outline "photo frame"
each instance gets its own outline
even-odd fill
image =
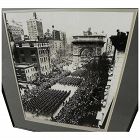
[[[138,9],[80,9],[2,9],[2,41],[2,78],[3,94],[13,126],[19,128],[35,131],[129,131],[133,120],[138,109],[138,23]],[[92,28],[95,28],[93,33]],[[101,30],[102,28],[105,32]]]

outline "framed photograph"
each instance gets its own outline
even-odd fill
[[[138,79],[137,80],[138,72],[138,26],[137,21],[138,9],[2,9],[2,18],[3,22],[2,27],[2,59],[2,77],[3,93],[12,122],[15,127],[21,128],[34,131],[129,131],[135,115],[137,111]]]

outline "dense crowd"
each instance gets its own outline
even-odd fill
[[[62,79],[57,83],[59,83],[65,85],[78,86],[81,84],[82,80],[82,78],[72,77],[66,77]]]
[[[37,86],[33,87],[30,91],[27,85],[25,92],[25,95],[21,97],[28,99],[31,95],[31,97],[34,96],[38,95],[39,94],[44,90],[51,88],[52,85],[56,84],[56,82],[57,82],[61,79],[71,74],[69,73],[71,72],[67,72],[65,71],[60,74],[57,73],[56,75],[52,75],[51,73],[47,76],[42,76],[32,83],[33,84]]]
[[[84,77],[82,76],[86,75],[86,70],[82,69],[79,69],[70,74],[73,76],[80,77]]]
[[[108,78],[108,72],[110,67],[110,63],[104,54],[99,60],[98,63],[95,62],[87,64],[86,68],[87,70],[87,72],[85,76],[84,75],[84,79],[80,85],[79,89],[76,92],[69,100],[54,119],[54,121],[60,122],[61,123],[65,123],[77,125],[81,125],[94,127],[98,127],[98,121],[96,118],[98,111],[100,111],[103,106],[102,102],[104,99],[104,94],[105,88],[107,84]]]
[[[70,94],[70,90],[69,92],[65,91],[56,90],[50,89],[46,89],[48,90],[45,90],[40,93],[36,96],[35,96],[32,98],[28,100],[24,100],[23,103],[24,110],[27,112],[31,112],[32,114],[43,115],[52,115],[64,101],[66,98]]]
[[[80,69],[72,73],[71,74],[71,76],[67,76],[71,73],[65,73],[61,74],[58,76],[54,76],[57,82],[63,85],[77,86],[79,87],[75,93],[72,97],[70,97],[68,101],[64,102],[67,97],[69,96],[70,92],[51,89],[50,90],[51,85],[48,86],[45,82],[36,88],[29,92],[31,94],[30,98],[24,99],[23,102],[24,110],[32,113],[38,115],[52,116],[52,120],[57,122],[64,123],[79,125],[89,126],[93,127],[98,127],[98,120],[96,118],[98,111],[100,111],[103,106],[102,101],[103,103],[104,97],[104,92],[107,85],[108,77],[108,72],[110,67],[110,63],[104,54],[99,60],[98,63],[95,61],[89,63],[89,64],[85,65],[84,69]],[[61,104],[63,104],[63,106],[59,113],[58,113],[56,117],[53,117],[54,112],[58,109]],[[50,80],[54,78],[51,76]]]
[[[101,108],[101,104],[100,100],[96,99],[95,96],[94,91],[91,91],[91,83],[89,82],[84,82],[86,81],[82,82],[81,86],[69,100],[65,105],[54,119],[54,121],[60,122],[61,123],[65,123],[79,125],[87,125],[96,126],[98,122],[96,119],[97,111],[99,111]],[[97,77],[95,79],[97,82]],[[92,88],[95,89],[95,87]]]
[[[70,73],[69,71],[60,71],[62,72],[58,71],[57,72],[55,71],[52,72],[47,75],[48,76],[44,75],[39,75],[36,80],[31,83],[34,84],[37,86],[39,86],[37,87],[42,89],[44,87],[45,88],[49,87],[53,85],[58,81],[63,78],[71,74]]]

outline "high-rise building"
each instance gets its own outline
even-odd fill
[[[52,38],[55,40],[60,40],[66,42],[66,33],[61,31],[55,30],[53,30],[52,33]]]
[[[53,30],[52,33],[52,38],[55,40],[60,40],[60,31],[56,30]]]
[[[67,44],[66,33],[61,31],[60,31],[60,39],[63,43],[64,49],[63,47],[64,53],[65,56],[66,54],[67,49],[66,46],[67,48]]]
[[[24,40],[24,32],[22,26],[22,25],[13,20],[9,25],[8,27],[9,29],[7,30],[11,33],[12,41],[17,42]]]
[[[53,30],[52,33],[52,37],[54,44],[53,42],[54,46],[54,49],[59,50],[57,49],[62,50],[63,53],[62,53],[64,57],[65,53],[67,40],[66,39],[66,33],[61,31],[55,30]]]
[[[33,19],[31,19],[27,20],[27,26],[30,40],[33,41],[38,41],[39,39],[39,38],[43,37],[43,28],[42,21],[38,19],[36,14],[34,11],[33,15]]]

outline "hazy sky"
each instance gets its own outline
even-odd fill
[[[122,31],[130,31],[131,21],[132,23],[133,13],[131,12],[63,12],[59,11],[61,12],[35,12],[37,13],[37,17],[42,20],[43,26],[43,30],[44,34],[48,29],[52,30],[52,26],[53,24],[56,30],[60,30],[66,32],[67,38],[70,39],[74,35],[82,35],[84,30],[85,32],[90,26],[92,30],[92,32],[96,32],[100,33],[103,31],[109,36],[113,34],[116,34],[116,30],[119,29]],[[26,21],[31,18],[33,17],[33,12],[22,12],[18,13],[7,13],[7,19],[10,23],[13,19],[14,20],[21,23],[23,25],[24,33],[27,34],[28,34],[27,25]]]

